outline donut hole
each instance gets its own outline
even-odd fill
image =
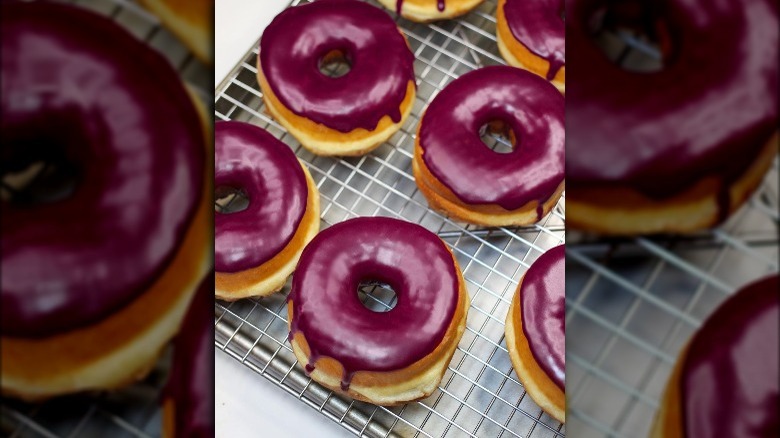
[[[12,169],[3,169],[0,191],[0,197],[3,201],[16,205],[33,205],[57,202],[69,198],[76,190],[79,174],[77,166],[67,161],[62,157],[52,157],[45,160],[36,160],[23,164],[17,165]]]
[[[488,148],[497,153],[504,154],[512,153],[515,149],[517,141],[517,137],[511,127],[506,123],[500,120],[494,120],[482,125],[479,130],[479,134],[482,141]]]
[[[228,186],[220,186],[215,189],[215,212],[223,214],[228,214],[240,212],[246,210],[249,205],[249,199],[245,192],[239,188]]]
[[[624,70],[637,73],[653,73],[663,70],[671,58],[673,50],[673,40],[668,21],[655,9],[651,3],[646,6],[636,2],[627,2],[618,6],[597,8],[589,18],[588,26],[595,44],[605,55],[610,60]]]
[[[350,60],[345,51],[339,50],[331,50],[319,59],[318,66],[320,72],[324,75],[331,78],[340,78],[350,72],[352,66]]]
[[[357,291],[359,300],[367,309],[377,313],[387,312],[395,308],[397,301],[397,296],[392,287],[388,284],[380,281],[370,280],[360,281]]]

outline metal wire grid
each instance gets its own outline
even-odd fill
[[[158,403],[167,378],[171,354],[167,351],[144,380],[119,391],[64,397],[41,403],[24,403],[3,397],[0,412],[0,431],[4,437],[67,437],[90,436],[131,437],[150,437],[159,436],[161,432],[161,414]],[[195,59],[183,45],[172,34],[162,27],[158,19],[131,0],[77,0],[65,2],[78,5],[108,16],[164,55],[177,69],[183,78],[207,106],[211,106],[211,92],[212,70]]]
[[[454,222],[429,209],[424,197],[418,192],[411,171],[414,135],[421,112],[440,90],[460,75],[481,66],[502,63],[495,44],[495,1],[487,1],[477,10],[460,19],[427,25],[397,19],[416,57],[415,69],[419,87],[412,114],[399,132],[373,152],[363,157],[343,159],[325,158],[312,155],[265,113],[256,77],[256,47],[220,86],[215,107],[218,120],[242,120],[261,126],[291,146],[308,167],[321,194],[322,228],[355,216],[390,216],[416,222],[435,232],[451,246],[462,268],[472,300],[466,331],[437,392],[424,400],[392,408],[379,407],[339,396],[309,380],[289,348],[285,299],[290,285],[271,297],[215,304],[216,347],[356,435],[375,437],[402,436],[487,436],[548,437],[564,435],[564,427],[546,414],[526,395],[511,366],[503,338],[505,316],[521,275],[540,254],[564,241],[564,200],[540,223],[532,227],[481,229]],[[394,305],[394,294],[378,285],[366,285],[359,295],[369,307],[384,311]]]
[[[703,321],[725,299],[740,287],[756,279],[778,271],[778,221],[778,158],[757,192],[746,205],[718,229],[688,236],[601,240],[569,231],[567,247],[567,426],[572,437],[628,437],[647,436],[668,378],[680,351]],[[635,35],[621,32],[617,34],[603,33],[600,37],[606,52],[619,63],[639,71],[661,69],[660,55],[651,43]]]

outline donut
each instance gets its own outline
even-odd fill
[[[400,404],[430,396],[440,382],[465,328],[469,299],[457,261],[441,239],[421,226],[396,219],[373,217],[361,217],[336,224],[319,233],[306,248],[297,267],[288,301],[289,338],[294,354],[313,380],[337,392],[359,400],[386,406]],[[360,282],[375,281],[388,284],[397,295],[397,305],[388,312],[377,313],[364,307],[357,294]]]
[[[561,245],[547,251],[535,261],[524,275],[513,298],[506,318],[505,329],[506,343],[513,366],[525,390],[542,409],[561,423],[565,422],[565,246]]]
[[[492,226],[525,225],[539,221],[555,206],[564,189],[564,97],[546,81],[526,71],[506,66],[491,66],[472,71],[456,79],[437,95],[423,114],[418,129],[413,160],[413,172],[418,187],[433,208],[459,220],[474,224]],[[504,133],[514,145],[513,151],[505,154],[493,151],[482,142],[480,135],[486,129]]]
[[[53,200],[37,197],[34,185],[3,201],[2,230],[1,325],[2,394],[33,400],[69,393],[119,387],[144,375],[177,329],[195,289],[208,268],[211,249],[208,156],[212,153],[206,140],[205,113],[199,111],[175,71],[163,57],[108,19],[77,7],[53,2],[2,2],[2,156],[0,170],[4,175],[17,173],[40,161],[73,173],[73,189]]]
[[[378,0],[384,7],[407,19],[417,22],[429,22],[439,20],[451,19],[465,14],[475,8],[485,0]]]
[[[142,5],[160,19],[164,25],[184,43],[199,60],[210,65],[213,64],[213,34],[214,0],[139,0]]]
[[[308,171],[288,146],[261,128],[244,122],[231,121],[215,123],[215,189],[226,187],[239,190],[250,200],[246,210],[230,213],[217,212],[215,216],[215,294],[219,299],[231,301],[251,296],[266,296],[281,289],[292,272],[304,247],[319,230],[319,193]]]
[[[778,150],[778,63],[778,5],[774,0],[724,0],[716,9],[707,1],[632,1],[622,7],[600,0],[567,0],[566,38],[569,49],[568,63],[578,77],[567,92],[567,129],[570,134],[566,157],[569,188],[567,226],[603,234],[624,235],[690,232],[719,225],[740,207],[758,187]],[[661,71],[635,72],[623,69],[605,56],[592,40],[589,22],[601,14],[611,27],[640,27],[658,35],[664,57]]]
[[[163,438],[207,438],[214,437],[214,402],[215,398],[214,377],[214,322],[213,318],[214,298],[213,294],[214,276],[212,271],[202,282],[190,304],[180,330],[174,341],[173,359],[169,378],[163,391]]]
[[[258,59],[258,79],[267,110],[306,148],[315,154],[351,156],[364,154],[384,142],[401,127],[411,111],[416,92],[414,57],[405,38],[389,15],[378,8],[357,0],[320,0],[287,9],[275,17],[261,37]],[[339,77],[331,77],[321,72],[319,67],[337,59],[350,66],[349,72]]]
[[[776,437],[780,432],[780,376],[778,358],[780,354],[780,304],[778,275],[774,275],[748,285],[725,301],[702,325],[682,353],[673,370],[651,433],[650,437],[695,437],[700,438],[723,437]]]
[[[564,0],[541,0],[537,1],[517,0],[499,0],[496,11],[496,38],[499,51],[504,59],[512,66],[525,69],[545,78],[553,83],[561,92],[565,92],[565,60],[566,32],[563,18]]]

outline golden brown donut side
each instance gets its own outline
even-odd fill
[[[334,358],[323,356],[316,361],[314,370],[311,374],[311,378],[326,387],[336,392],[341,393],[358,400],[384,406],[393,406],[428,397],[435,390],[444,374],[465,329],[467,313],[470,301],[460,269],[456,260],[453,256],[459,283],[459,292],[458,303],[449,326],[441,342],[430,354],[403,369],[385,372],[357,371],[353,377],[346,392],[341,389],[341,381],[344,367]],[[308,364],[311,351],[304,335],[298,331],[290,342],[299,364]],[[288,321],[293,321],[293,305],[291,300],[288,304]]]
[[[213,64],[213,24],[214,4],[213,0],[139,0],[142,5],[160,19],[166,27],[170,29],[193,53],[199,60],[210,65]]]
[[[499,0],[496,11],[496,36],[497,44],[500,53],[509,65],[530,71],[545,78],[550,65],[548,61],[534,54],[515,38],[510,29],[503,11],[506,0]],[[560,68],[551,82],[563,93],[565,93],[565,66]]]
[[[49,337],[36,339],[18,338],[3,336],[0,340],[0,363],[2,367],[2,393],[29,401],[41,400],[60,395],[79,392],[117,388],[131,384],[145,376],[151,370],[161,351],[177,331],[196,288],[211,265],[210,257],[212,245],[212,194],[213,166],[211,158],[205,162],[207,175],[204,181],[203,195],[194,217],[174,258],[168,267],[142,295],[110,316],[92,325]],[[205,139],[212,137],[205,109],[190,91],[203,123]],[[205,141],[207,156],[213,156],[213,144]]]
[[[611,235],[634,235],[639,234],[691,232],[717,225],[719,214],[718,196],[724,179],[713,176],[704,179],[671,198],[662,200],[654,200],[629,187],[621,186],[606,188],[570,188],[567,203],[567,224],[573,228]],[[778,152],[778,136],[776,132],[746,171],[729,188],[730,198],[729,215],[738,210],[759,186]]]
[[[522,327],[522,317],[517,318],[513,317],[521,314],[519,298],[520,294],[516,292],[509,309],[505,324],[505,335],[507,347],[512,364],[525,390],[538,405],[546,412],[561,423],[565,423],[565,415],[566,409],[565,394],[547,375],[538,364],[532,354],[529,344]],[[522,284],[522,279],[518,289]]]
[[[454,18],[466,14],[483,2],[485,0],[445,0],[445,7],[443,11],[438,11],[438,4],[437,0],[402,0],[401,16],[407,19],[417,22],[426,23],[434,21]],[[397,0],[379,0],[377,1],[390,11],[396,12],[397,8]]]
[[[251,296],[267,296],[281,289],[294,270],[298,260],[305,246],[319,232],[320,222],[320,203],[318,190],[307,168],[301,163],[302,168],[306,179],[308,191],[306,210],[293,237],[284,249],[266,263],[254,268],[234,273],[215,272],[215,294],[217,298],[228,301],[233,301]]]
[[[537,213],[538,201],[530,202],[516,210],[507,210],[498,205],[475,205],[467,204],[460,200],[450,189],[445,186],[430,172],[423,159],[424,152],[419,143],[420,134],[418,129],[413,160],[413,173],[418,187],[433,209],[458,220],[479,225],[492,226],[526,225],[535,223],[539,220]],[[546,216],[556,205],[565,188],[565,182],[561,182],[553,195],[543,203],[542,217]]]
[[[663,396],[658,413],[657,413],[649,436],[652,438],[681,438],[684,436],[681,412],[681,401],[680,380],[687,351],[687,346],[681,354],[674,367]]]

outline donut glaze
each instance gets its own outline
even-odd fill
[[[522,328],[533,356],[540,367],[561,390],[565,390],[565,246],[561,245],[546,252],[535,261],[524,276],[519,290],[521,306],[516,306],[517,318],[522,317]]]
[[[780,378],[778,358],[780,341],[780,283],[776,275],[749,285],[723,303],[696,334],[687,351],[681,377],[682,415],[684,436],[702,438],[727,436],[734,437],[748,436],[763,437],[779,436],[780,430],[780,389],[778,385]]]
[[[773,0],[724,0],[715,9],[709,1],[631,1],[635,8],[619,8],[604,0],[567,0],[566,36],[569,47],[568,68],[577,79],[571,82],[567,92],[567,129],[570,134],[566,157],[569,188],[595,188],[618,184],[625,185],[653,199],[666,199],[707,177],[718,176],[724,180],[719,196],[720,221],[728,215],[730,202],[729,185],[743,174],[777,129],[778,115],[777,95],[778,91],[778,25],[777,2]],[[644,73],[626,71],[608,59],[593,42],[588,23],[602,7],[615,8],[613,19],[634,27],[640,21],[632,11],[640,10],[651,34],[658,28],[667,27],[671,44],[660,72]]]
[[[208,438],[214,436],[214,330],[213,317],[214,295],[214,274],[212,269],[209,275],[203,280],[191,302],[179,333],[174,341],[174,357],[170,376],[164,392],[174,403],[174,437]]]
[[[245,210],[229,214],[215,213],[215,268],[217,272],[237,272],[262,265],[284,249],[293,237],[304,215],[307,205],[308,189],[305,175],[300,163],[292,150],[286,145],[261,128],[244,122],[227,121],[215,123],[215,187],[228,186],[244,191],[249,200],[249,206]]]
[[[443,339],[457,306],[459,294],[459,282],[452,254],[438,236],[418,225],[395,219],[376,217],[362,217],[339,223],[320,232],[305,249],[296,270],[290,295],[293,311],[290,326],[290,338],[299,332],[304,335],[311,350],[310,360],[305,370],[311,373],[319,357],[331,357],[343,365],[342,389],[347,390],[355,371],[390,371],[402,369],[430,354]],[[397,305],[388,312],[378,313],[367,309],[358,298],[358,287],[362,281],[378,281],[390,285],[397,295]]]
[[[532,201],[538,201],[540,206],[552,196],[564,179],[564,98],[550,83],[527,71],[505,66],[491,66],[472,71],[458,78],[438,94],[425,112],[419,130],[419,145],[423,151],[422,159],[431,173],[466,204],[496,204],[507,210],[517,209]],[[503,121],[514,133],[518,143],[512,152],[503,154],[492,151],[480,139],[480,130],[486,124],[497,120]]]
[[[517,0],[507,0],[504,4],[504,15],[512,35],[533,54],[549,62],[549,68],[546,76],[546,80],[552,80],[560,69],[565,65],[565,26],[562,16],[564,12],[564,0],[541,0],[537,1]]]
[[[358,0],[319,0],[314,2],[290,8],[280,13],[264,31],[260,44],[260,65],[271,89],[284,106],[297,115],[344,133],[360,128],[373,131],[383,117],[390,116],[395,124],[402,119],[400,107],[406,95],[409,82],[414,83],[414,57],[393,19],[380,9]],[[319,61],[334,50],[341,52],[351,67],[349,72],[338,78],[329,77],[319,71]]]
[[[67,197],[52,202],[31,204],[3,203],[2,226],[2,330],[5,335],[22,337],[45,336],[87,325],[110,315],[142,293],[158,278],[173,258],[194,215],[200,197],[205,173],[203,133],[199,116],[175,69],[161,56],[108,19],[79,8],[48,2],[25,3],[10,1],[2,2],[2,159],[0,165],[2,173],[18,171],[37,161],[50,161],[75,168],[77,186]]]
[[[404,0],[396,0],[396,14],[401,15]],[[437,0],[437,10],[441,12],[445,10],[446,7],[445,0]]]

